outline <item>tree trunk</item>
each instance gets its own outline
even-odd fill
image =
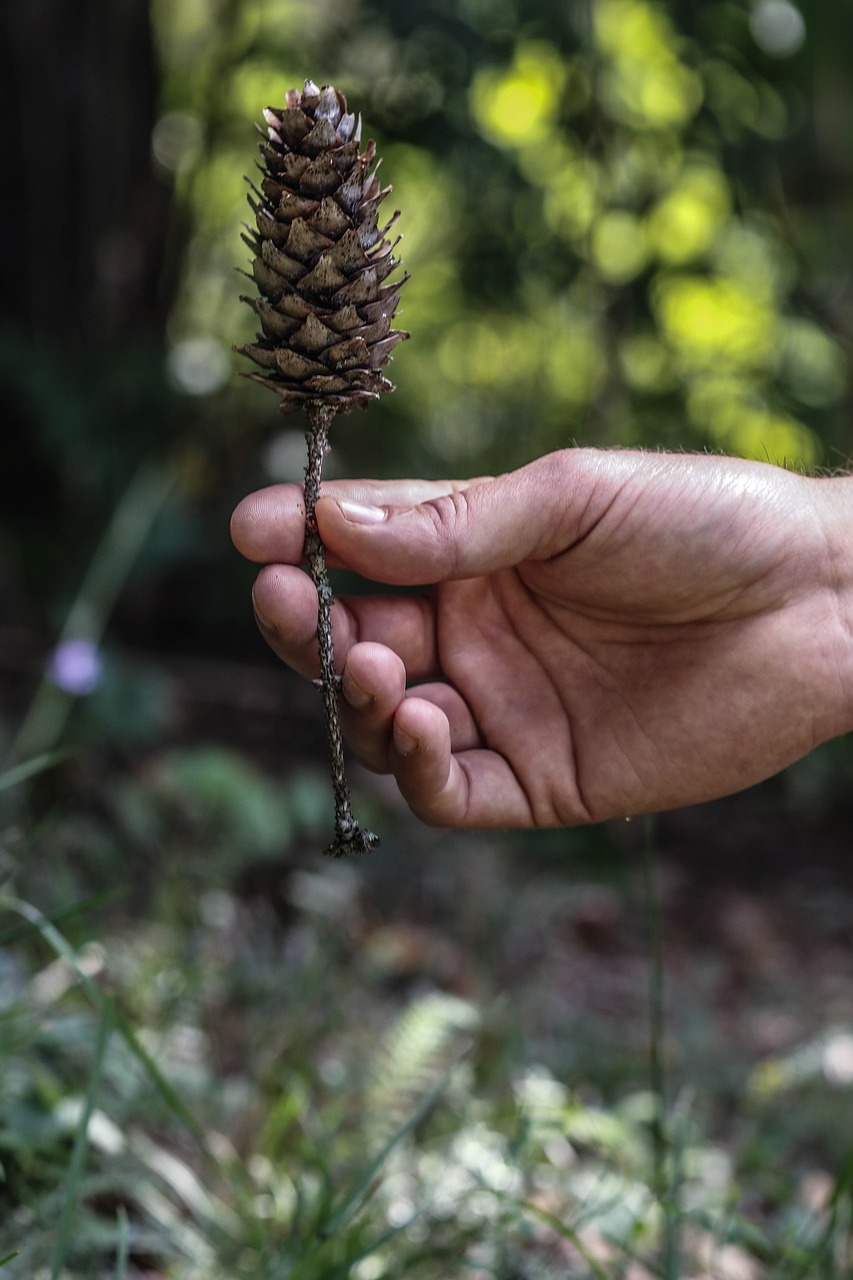
[[[150,26],[148,0],[31,0],[4,5],[0,21],[0,101],[5,128],[0,133],[0,165],[16,197],[3,203],[2,310],[33,338],[49,338],[53,347],[108,345],[158,339],[169,307],[162,271],[170,213],[170,184],[151,167],[151,133],[158,114],[158,76]]]

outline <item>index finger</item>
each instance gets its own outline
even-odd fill
[[[273,485],[250,494],[238,504],[231,518],[231,535],[236,548],[248,559],[257,563],[299,564],[302,560],[305,529],[304,491],[301,485],[290,483]],[[411,507],[456,492],[482,482],[482,477],[472,480],[448,480],[428,481],[416,479],[370,480],[343,480],[323,482],[322,495],[368,505]],[[330,567],[341,567],[340,562],[330,556]]]

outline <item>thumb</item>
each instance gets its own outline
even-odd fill
[[[567,450],[543,457],[518,470],[414,505],[363,505],[332,496],[320,498],[316,508],[319,531],[327,548],[349,568],[372,580],[401,585],[419,585],[491,573],[529,559],[544,559],[559,553],[582,536],[595,520],[591,499],[596,486],[595,450]]]

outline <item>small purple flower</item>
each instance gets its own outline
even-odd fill
[[[53,683],[66,692],[75,696],[84,696],[92,693],[98,686],[102,672],[102,660],[97,646],[90,640],[83,638],[75,638],[61,642],[53,652],[47,666],[47,676]]]

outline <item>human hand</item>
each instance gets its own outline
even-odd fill
[[[853,479],[810,479],[766,464],[716,457],[576,449],[555,453],[499,478],[469,482],[354,481],[325,483],[316,518],[330,561],[380,583],[429,586],[422,595],[369,595],[336,600],[332,615],[345,732],[358,759],[375,772],[391,772],[412,809],[427,823],[473,827],[574,825],[705,801],[756,783],[853,725]],[[281,484],[253,494],[239,505],[231,522],[235,545],[250,559],[265,565],[254,587],[255,610],[268,642],[284,661],[308,678],[317,676],[315,588],[300,567],[305,525],[301,486]]]

